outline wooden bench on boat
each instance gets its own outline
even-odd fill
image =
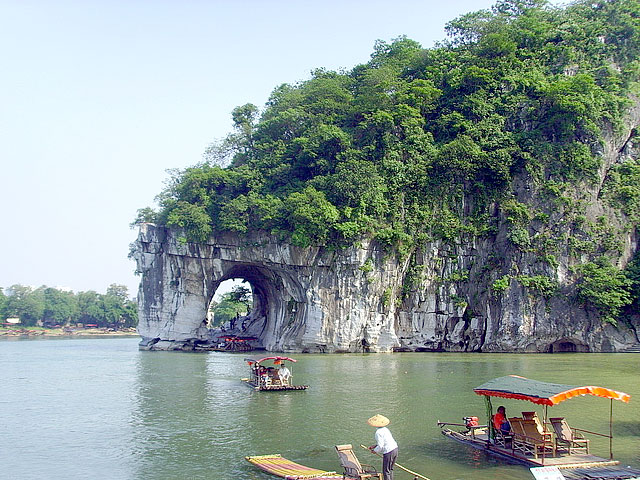
[[[519,451],[526,455],[532,455],[536,460],[540,456],[548,455],[552,456],[556,456],[556,449],[550,432],[546,432],[540,433],[538,426],[534,420],[514,419],[511,425],[514,432],[512,441],[514,450]]]

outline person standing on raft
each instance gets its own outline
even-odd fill
[[[384,480],[394,480],[393,470],[398,454],[398,446],[387,426],[391,421],[383,415],[378,414],[366,420],[368,424],[376,428],[375,436],[376,444],[369,447],[371,451],[382,454],[383,458],[382,465],[382,469]]]

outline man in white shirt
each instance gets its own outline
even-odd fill
[[[278,374],[282,385],[289,385],[291,374],[290,370],[288,369],[284,363],[282,363],[279,370]]]
[[[398,446],[387,426],[390,422],[385,416],[378,414],[366,420],[368,424],[377,428],[375,434],[376,445],[369,446],[369,449],[377,453],[382,454],[383,458],[383,472],[384,480],[393,480],[393,470],[398,454]]]

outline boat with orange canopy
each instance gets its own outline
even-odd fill
[[[493,379],[474,389],[474,393],[485,398],[487,423],[481,424],[476,416],[464,417],[462,423],[437,422],[446,437],[485,451],[493,455],[532,467],[556,467],[567,473],[566,478],[608,478],[625,479],[640,478],[640,470],[616,467],[620,463],[613,459],[612,434],[613,400],[629,403],[631,395],[608,388],[590,385],[567,385],[537,381],[514,375]],[[549,417],[548,408],[575,397],[588,395],[610,399],[609,433],[592,432],[572,427],[564,417]],[[509,428],[502,430],[493,425],[494,414],[491,400],[493,397],[527,401],[545,408],[541,419],[535,411],[522,412],[521,416],[508,418]],[[590,451],[589,436],[605,437],[609,439],[609,459],[594,455]]]
[[[292,381],[292,373],[287,362],[296,363],[295,359],[284,356],[269,356],[260,358],[244,358],[250,369],[250,377],[241,379],[257,390],[262,391],[279,391],[304,390],[308,388],[308,385],[294,385]]]

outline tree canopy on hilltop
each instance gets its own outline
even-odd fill
[[[250,104],[233,109],[234,133],[208,150],[208,161],[176,173],[159,197],[160,211],[151,216],[148,209],[141,210],[141,219],[183,229],[190,241],[203,241],[216,229],[243,233],[256,228],[286,235],[297,245],[349,242],[362,235],[375,235],[382,243],[398,245],[420,235],[451,236],[465,229],[478,229],[460,208],[463,196],[473,196],[476,214],[482,214],[488,202],[506,194],[515,172],[527,170],[541,180],[587,181],[596,175],[600,162],[597,152],[604,126],[619,126],[630,92],[637,91],[640,43],[640,8],[634,0],[580,1],[565,9],[550,7],[544,0],[501,0],[491,9],[466,14],[447,24],[448,41],[430,50],[405,37],[376,43],[370,60],[346,73],[316,69],[308,80],[295,85],[283,84],[274,90],[262,111]]]

